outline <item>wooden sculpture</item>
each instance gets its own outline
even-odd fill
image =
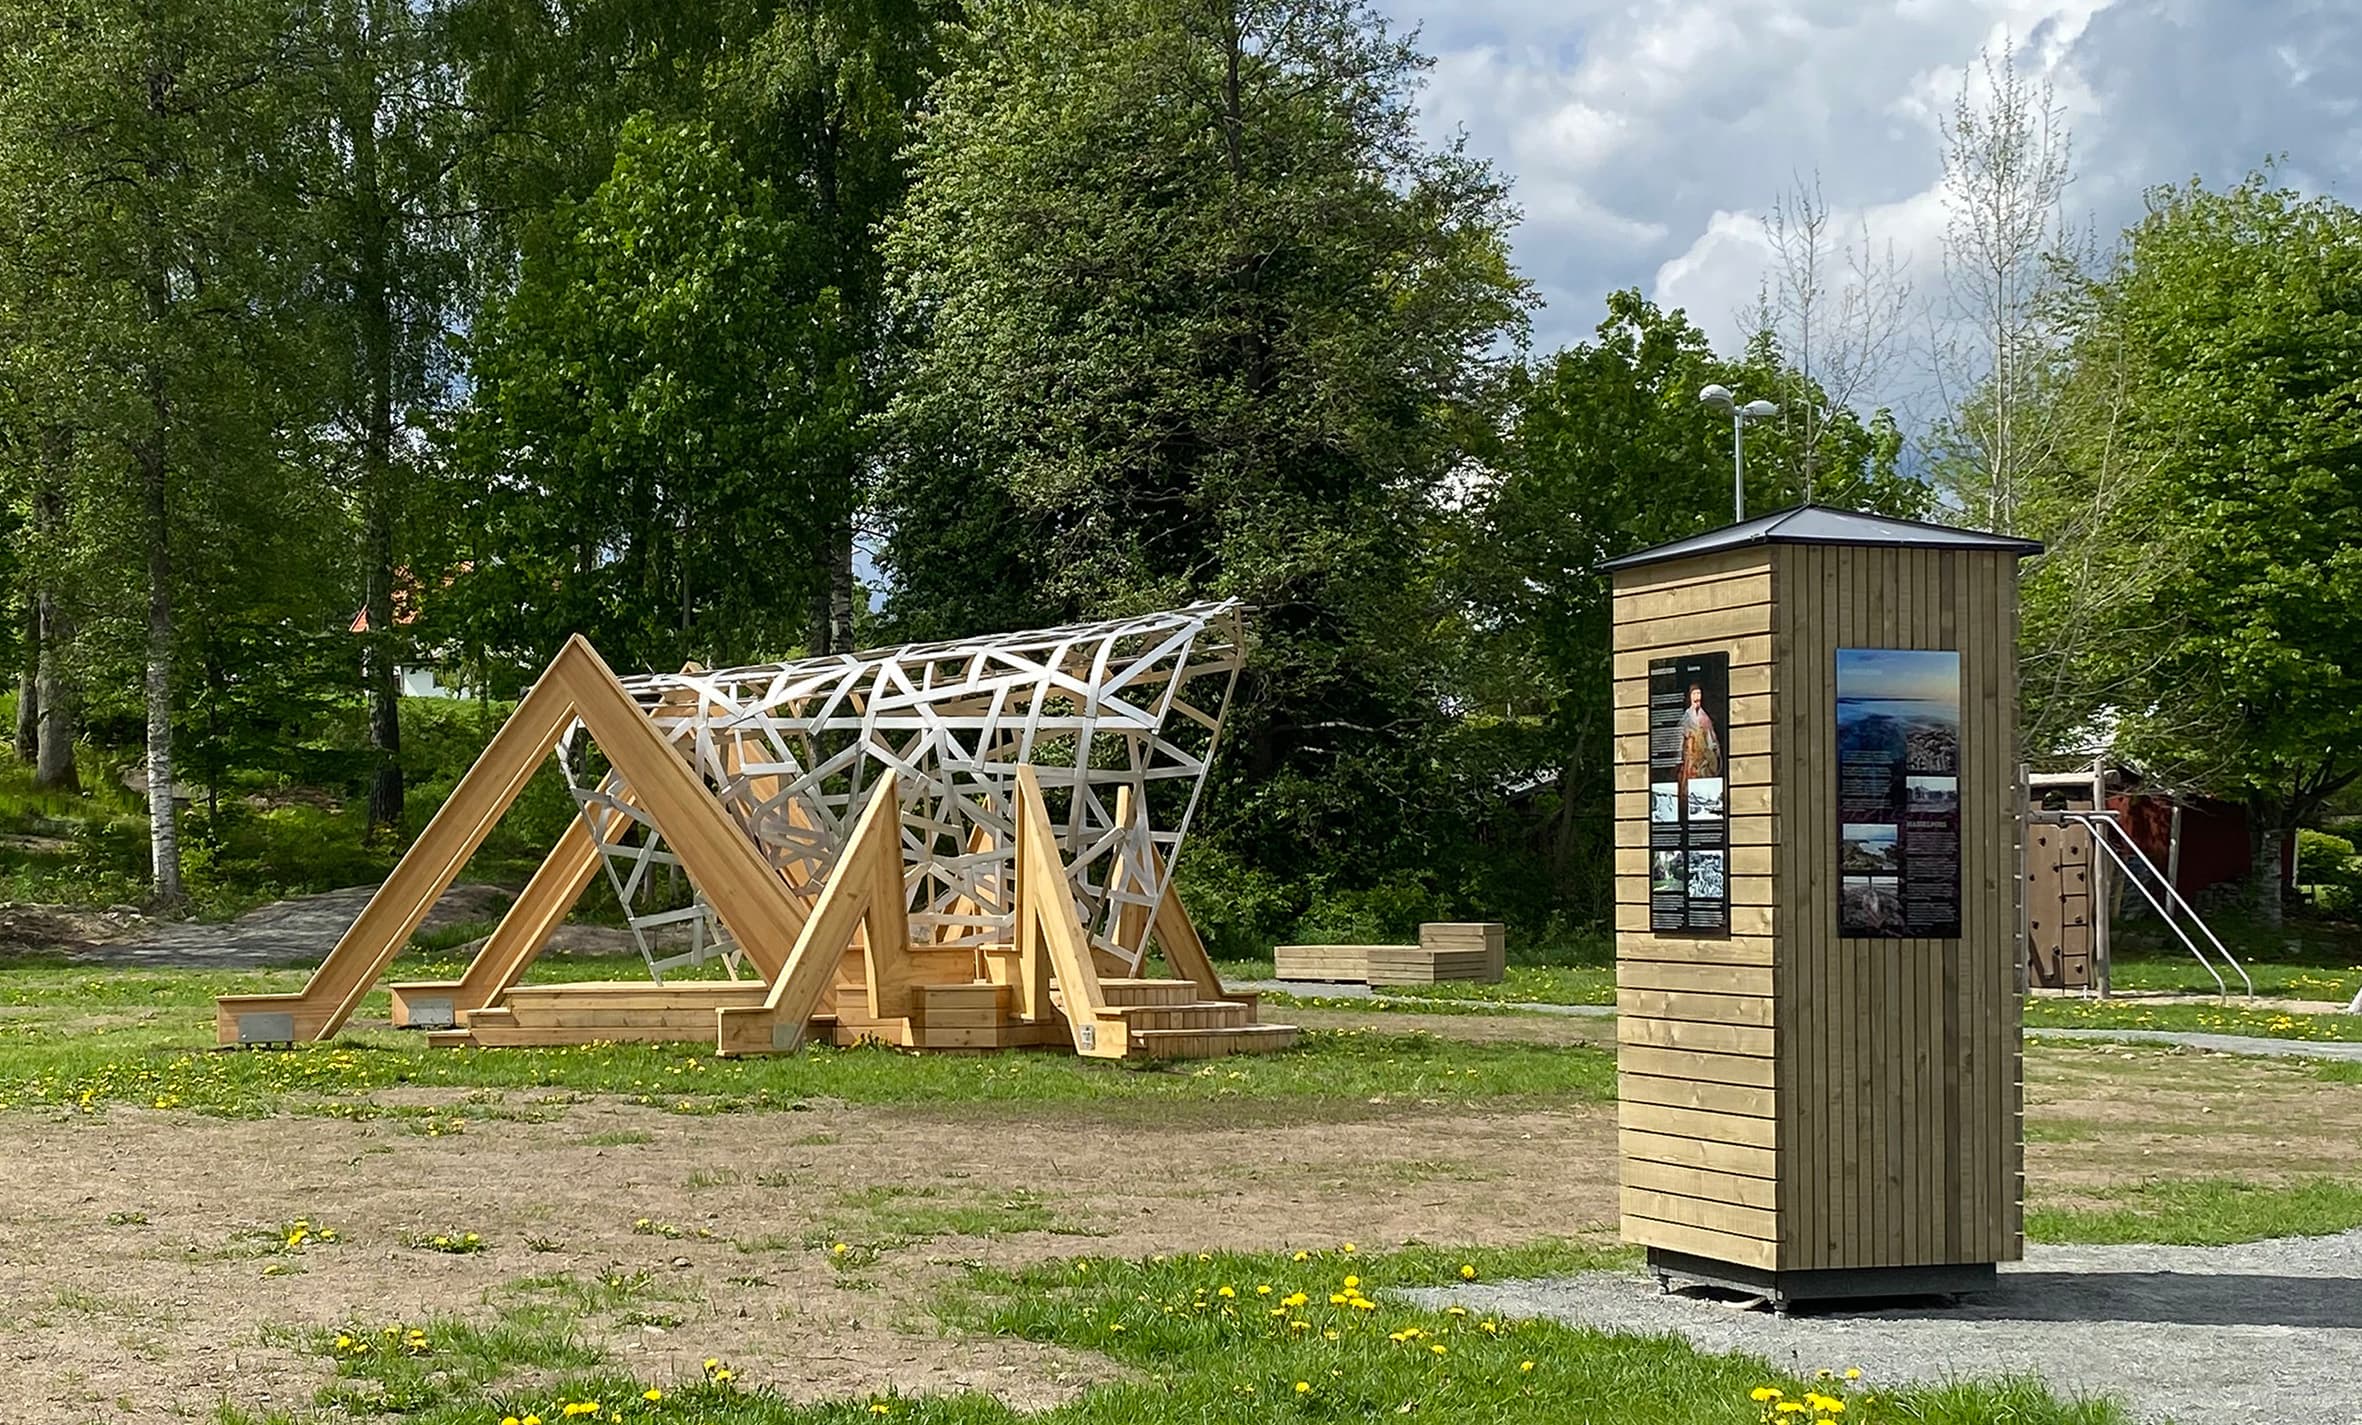
[[[301,992],[220,998],[217,1031],[223,1045],[322,1040],[335,1035],[546,757],[557,754],[580,811],[459,980],[392,985],[394,1020],[446,1044],[516,1046],[635,1040],[707,1042],[726,1055],[791,1050],[817,1030],[837,1041],[967,1050],[1059,1043],[1091,1057],[1196,1057],[1292,1044],[1293,1028],[1256,1023],[1253,997],[1226,993],[1171,883],[1171,870],[1215,746],[1244,643],[1237,606],[1225,603],[1094,625],[745,669],[618,679],[583,639],[569,641]],[[604,866],[651,972],[649,981],[524,985],[521,976]],[[731,978],[664,982],[667,969],[718,954]],[[686,875],[687,904],[661,904],[656,867]],[[652,936],[668,925],[690,929],[688,953],[661,957]],[[1152,937],[1176,979],[1141,978]]]

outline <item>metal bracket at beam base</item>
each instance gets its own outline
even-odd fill
[[[1670,1290],[1674,1278],[1761,1295],[1782,1315],[1794,1304],[1871,1298],[1946,1297],[1994,1291],[1999,1283],[1996,1265],[1989,1263],[1862,1268],[1836,1268],[1780,1271],[1755,1268],[1658,1248],[1647,1249],[1647,1264],[1662,1289]]]
[[[289,1044],[295,1039],[294,1016],[291,1012],[258,1012],[238,1014],[236,1021],[238,1045],[265,1044]]]

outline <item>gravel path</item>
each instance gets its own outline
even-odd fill
[[[1747,1352],[1798,1373],[1857,1366],[1873,1382],[1940,1381],[1948,1377],[2035,1373],[2062,1394],[2113,1396],[2145,1421],[2362,1425],[2362,1229],[2327,1238],[2289,1238],[2221,1248],[2146,1246],[2029,1247],[2026,1262],[2002,1266],[2001,1289],[1947,1308],[1931,1305],[1799,1310],[1786,1319],[1687,1289],[1664,1297],[1645,1276],[1602,1272],[1564,1279],[1425,1289],[1404,1294],[1432,1308],[1455,1302],[1489,1314],[1545,1318],[1630,1332],[1676,1332],[1703,1350]]]
[[[262,906],[229,922],[141,921],[121,938],[80,949],[77,959],[154,968],[242,969],[316,965],[358,917],[377,887],[360,886],[303,896]],[[426,914],[423,929],[497,918],[512,898],[509,893],[491,886],[463,884],[451,887]]]
[[[2362,1062],[2362,1042],[2293,1040],[2208,1033],[2135,1029],[2028,1027],[2027,1037],[2157,1042],[2243,1055],[2310,1058]],[[1233,988],[1333,999],[1366,999],[1398,1007],[1469,1004],[1465,1000],[1441,1001],[1432,998],[1384,994],[1365,984],[1268,980],[1240,981]],[[1510,1011],[1580,1017],[1614,1017],[1614,1006],[1513,1002],[1495,1006]]]
[[[2197,1032],[2103,1028],[2029,1028],[2028,1037],[2143,1041],[2165,1043],[2242,1055],[2309,1058],[2362,1062],[2362,1042],[2294,1040]]]
[[[1226,987],[1246,991],[1287,993],[1302,998],[1373,1000],[1397,1007],[1442,1007],[1445,1013],[1473,1004],[1508,1011],[1588,1018],[1611,1018],[1616,1014],[1615,1006],[1534,1002],[1497,1002],[1382,993],[1367,984],[1270,980],[1244,980],[1231,983]]]

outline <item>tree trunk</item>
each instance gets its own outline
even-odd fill
[[[377,142],[383,100],[372,73],[365,95],[345,117],[356,202],[354,313],[364,385],[361,463],[366,631],[362,648],[362,677],[373,763],[367,800],[367,835],[401,827],[406,789],[401,764],[398,664],[401,642],[393,601],[396,574],[395,529],[398,499],[394,458],[395,320],[393,297],[393,220],[382,180]],[[382,35],[382,17],[374,6],[354,15],[356,54]]]
[[[2286,835],[2278,825],[2265,823],[2260,819],[2266,814],[2259,808],[2250,813],[2258,816],[2260,829],[2254,840],[2254,860],[2251,869],[2251,890],[2257,922],[2265,927],[2277,929],[2283,925],[2283,848]]]
[[[851,652],[856,646],[854,619],[855,580],[853,575],[851,522],[849,515],[831,533],[828,604],[832,651]]]
[[[40,600],[43,637],[36,682],[40,704],[36,757],[35,786],[39,789],[75,793],[81,791],[74,745],[77,733],[76,706],[64,665],[70,637],[53,591],[44,587]]]
[[[153,896],[159,904],[172,908],[184,901],[177,808],[174,796],[174,731],[172,692],[173,630],[166,468],[161,446],[162,410],[160,382],[150,381],[159,406],[155,444],[141,451],[149,542],[148,565],[149,598],[145,673],[147,794],[149,805]]]
[[[29,764],[36,760],[38,752],[39,703],[37,673],[41,650],[38,579],[27,578],[25,590],[25,607],[15,729],[15,749],[19,760]]]
[[[808,614],[808,640],[810,656],[823,656],[837,651],[833,641],[832,594],[833,572],[825,572],[822,579],[813,587]],[[833,571],[833,538],[824,534],[817,552],[818,562],[823,571]]]
[[[35,786],[44,790],[78,792],[80,788],[75,756],[77,702],[68,664],[73,632],[52,574],[45,572],[38,578],[37,617],[39,644],[35,681],[39,710],[37,733]],[[46,558],[56,548],[64,527],[63,490],[66,466],[70,456],[70,434],[52,430],[45,444],[42,478],[33,495],[36,542]]]

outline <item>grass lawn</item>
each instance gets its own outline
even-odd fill
[[[2134,1000],[2091,1000],[2078,998],[2046,997],[2027,999],[2023,1021],[2028,1028],[2112,1028],[2195,1032],[2316,1041],[2362,1041],[2362,1015],[2295,1013],[2244,1007],[2237,996],[2224,1003],[2164,1004]]]
[[[2362,1227],[2362,1184],[2325,1178],[2275,1186],[2212,1179],[2151,1182],[2097,1193],[2109,1205],[2090,1208],[2031,1208],[2026,1215],[2026,1235],[2036,1242],[2114,1244],[2147,1243],[2218,1246],[2289,1236],[2323,1236]]]
[[[273,1422],[392,1415],[423,1425],[515,1419],[553,1425],[572,1419],[786,1425],[887,1419],[942,1425],[1156,1425],[1235,1420],[1371,1420],[1406,1416],[1469,1421],[1680,1421],[1687,1425],[1750,1425],[1767,1419],[1965,1425],[2006,1419],[2021,1425],[2121,1425],[2127,1418],[2108,1403],[2064,1403],[2031,1381],[1956,1383],[1888,1392],[1841,1374],[1802,1379],[1745,1356],[1700,1353],[1679,1342],[1409,1306],[1388,1298],[1387,1288],[1565,1272],[1620,1263],[1622,1256],[1562,1242],[1518,1249],[1162,1256],[1147,1260],[1073,1259],[1010,1273],[976,1268],[938,1303],[944,1324],[956,1330],[1045,1343],[1129,1369],[1051,1410],[1023,1416],[984,1394],[879,1395],[800,1405],[743,1381],[727,1359],[714,1357],[693,1380],[647,1381],[622,1373],[569,1329],[569,1313],[592,1305],[597,1294],[559,1281],[521,1292],[490,1327],[454,1320],[357,1324],[310,1337],[309,1348],[334,1364],[335,1379],[316,1396],[317,1414],[273,1415]],[[1771,1391],[1808,1408],[1775,1416]],[[260,1425],[261,1418],[225,1409],[224,1425]]]
[[[2335,920],[2291,917],[2281,928],[2262,926],[2243,913],[2225,911],[2208,916],[2208,923],[2248,973],[2260,995],[2348,1003],[2362,986],[2362,926]],[[2122,920],[2112,928],[2113,984],[2117,989],[2183,993],[2215,993],[2215,980],[2180,943],[2152,918]],[[2228,977],[2234,991],[2245,988],[2236,977]]]
[[[814,1045],[794,1055],[722,1060],[696,1045],[594,1045],[552,1050],[431,1049],[417,1033],[350,1029],[336,1041],[286,1050],[223,1052],[213,1049],[213,995],[295,989],[303,971],[221,973],[50,966],[0,968],[0,1108],[32,1106],[91,1108],[115,1102],[234,1115],[373,1112],[370,1096],[397,1087],[607,1093],[690,1112],[793,1107],[817,1099],[847,1102],[1310,1101],[1433,1103],[1606,1100],[1613,1096],[1614,1058],[1607,1050],[1508,1042],[1472,1045],[1419,1034],[1314,1030],[1291,1052],[1161,1065],[1118,1065],[1049,1051],[970,1057]],[[633,974],[639,962],[611,957],[553,957],[535,978],[609,978]],[[363,1017],[385,1013],[382,991],[363,1004]],[[433,975],[450,969],[423,962],[400,972]]]
[[[1615,1001],[1615,970],[1611,958],[1578,964],[1509,964],[1502,984],[1451,982],[1429,985],[1393,985],[1381,987],[1387,998],[1494,1006],[1527,1003],[1582,1005],[1612,1005]],[[1270,980],[1274,974],[1273,961],[1222,961],[1217,968],[1225,982]],[[1322,999],[1315,991],[1303,996],[1308,999]]]

